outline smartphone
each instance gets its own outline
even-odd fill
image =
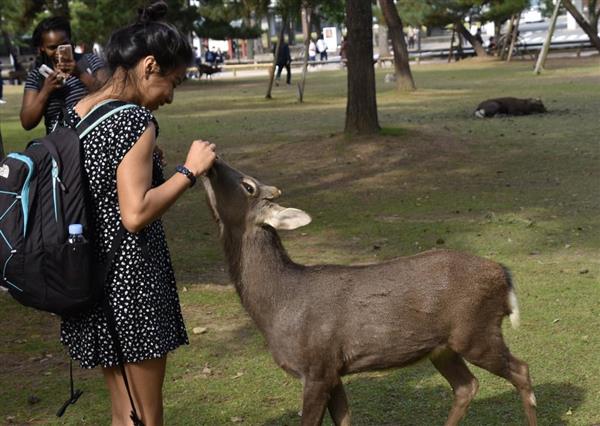
[[[54,70],[46,65],[44,64],[42,64],[39,68],[39,70],[40,74],[46,78],[51,74],[55,71]]]
[[[69,61],[73,61],[73,50],[71,45],[69,44],[65,44],[63,45],[59,45],[57,48],[57,62]]]

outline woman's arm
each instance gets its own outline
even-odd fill
[[[59,72],[54,72],[45,78],[42,87],[39,91],[30,89],[25,90],[22,102],[22,106],[20,114],[20,119],[22,126],[25,130],[30,130],[36,127],[43,117],[48,99],[51,93],[62,86],[62,82],[57,77]]]
[[[140,138],[124,157],[117,169],[117,188],[119,204],[123,226],[130,232],[139,232],[147,225],[162,216],[165,212],[182,194],[190,185],[190,180],[181,173],[177,173],[158,187],[151,188],[152,174],[152,156],[155,146],[155,125],[151,122]],[[198,176],[210,168],[215,158],[214,145],[203,141],[193,141],[189,151],[185,165],[191,171]]]

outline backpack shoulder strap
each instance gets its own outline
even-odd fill
[[[117,100],[110,99],[100,103],[93,108],[76,126],[75,130],[80,140],[86,137],[91,131],[105,120],[111,116],[122,110],[136,107],[137,105]],[[62,168],[61,159],[55,144],[47,138],[43,138],[31,142],[37,142],[42,144],[48,151],[58,166],[60,171]]]
[[[96,127],[109,117],[123,110],[136,107],[138,105],[117,100],[110,99],[97,104],[76,126],[76,131],[80,139],[84,138]]]

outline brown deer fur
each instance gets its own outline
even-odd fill
[[[457,425],[478,389],[478,382],[468,369],[465,360],[509,380],[520,392],[529,426],[536,425],[535,401],[527,364],[513,356],[503,340],[501,326],[504,317],[508,315],[516,322],[518,315],[516,300],[508,270],[498,263],[464,253],[445,250],[435,250],[378,264],[363,266],[318,265],[306,266],[294,263],[287,254],[275,229],[293,229],[310,223],[310,217],[301,210],[283,208],[272,201],[282,193],[277,188],[265,185],[218,160],[203,180],[211,207],[219,226],[230,273],[243,305],[262,333],[277,364],[287,372],[301,379],[303,383],[302,425],[320,425],[327,407],[336,425],[350,425],[350,414],[341,376],[353,373],[407,366],[427,356],[453,388],[454,400],[446,425]]]

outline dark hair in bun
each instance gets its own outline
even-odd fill
[[[168,8],[167,4],[163,1],[158,1],[144,8],[138,8],[138,23],[145,23],[155,21],[160,21],[164,19],[167,14]]]
[[[167,5],[162,1],[158,1],[138,11],[138,18],[137,22],[114,32],[110,37],[105,50],[105,59],[112,73],[120,67],[126,70],[133,69],[142,58],[153,55],[163,75],[184,65],[190,64],[193,59],[193,51],[186,37],[174,26],[161,20],[167,15]]]

